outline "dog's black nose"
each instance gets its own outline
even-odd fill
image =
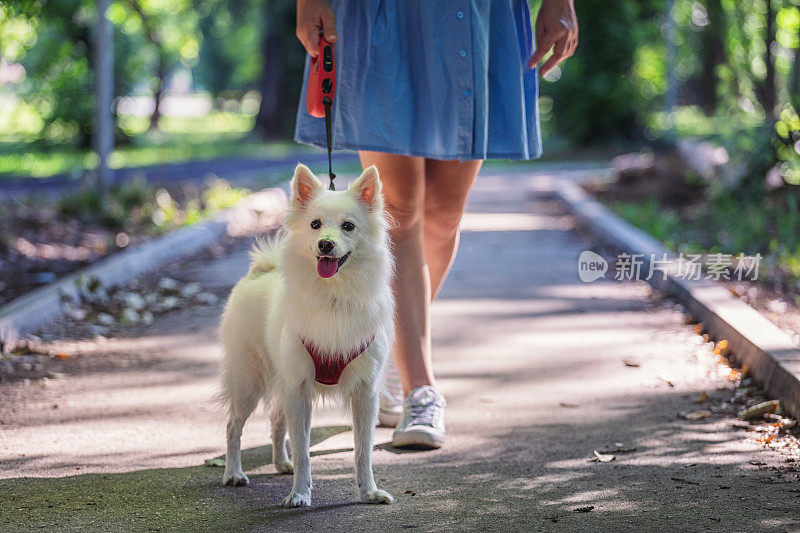
[[[323,239],[318,242],[318,246],[320,251],[325,254],[330,253],[333,249],[335,245],[336,244],[332,241]]]

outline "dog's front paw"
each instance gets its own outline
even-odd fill
[[[367,491],[362,492],[361,496],[361,500],[366,503],[389,504],[393,503],[395,500],[393,496],[389,493],[385,491],[378,489]]]
[[[293,474],[293,463],[289,460],[284,460],[282,461],[277,461],[274,465],[278,473],[285,474]]]
[[[310,494],[305,494],[297,493],[293,491],[283,500],[282,505],[284,507],[309,507],[311,504],[311,498]]]
[[[243,472],[239,471],[240,472],[225,472],[223,479],[223,484],[229,486],[243,486],[249,484],[249,479]]]

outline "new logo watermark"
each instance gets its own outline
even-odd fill
[[[761,254],[750,255],[738,254],[689,254],[681,253],[677,255],[637,254],[622,253],[617,255],[614,265],[614,280],[642,280],[649,281],[659,271],[664,280],[669,272],[671,276],[683,279],[738,280],[757,280],[759,267],[762,258]],[[610,266],[605,258],[590,250],[584,250],[578,258],[578,275],[581,281],[587,283],[604,277]]]
[[[608,263],[603,257],[592,251],[586,250],[580,254],[578,262],[578,274],[581,280],[586,283],[591,282],[604,277],[608,267]]]

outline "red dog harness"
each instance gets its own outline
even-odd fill
[[[359,347],[348,353],[328,353],[320,351],[314,344],[301,336],[300,339],[314,362],[315,370],[315,381],[327,385],[334,385],[338,383],[342,373],[347,365],[368,348],[374,339],[374,335]]]

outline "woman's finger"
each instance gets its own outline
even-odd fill
[[[317,27],[312,24],[306,24],[297,27],[296,35],[308,53],[312,57],[317,57],[318,53],[319,35]]]
[[[331,9],[327,9],[322,12],[321,15],[322,35],[324,35],[326,40],[334,44],[338,38],[336,30],[335,15]]]
[[[565,59],[571,57],[575,52],[576,51],[578,42],[576,38],[572,37],[574,38],[571,38],[565,55]]]
[[[559,63],[565,59],[565,54],[567,47],[567,39],[563,38],[556,43],[553,54],[543,65],[540,70],[541,75],[545,75]]]
[[[541,38],[541,46],[539,43],[537,38],[537,48],[528,63],[529,68],[533,68],[541,61],[548,51],[552,48],[556,41],[555,35],[550,34],[544,34]]]

